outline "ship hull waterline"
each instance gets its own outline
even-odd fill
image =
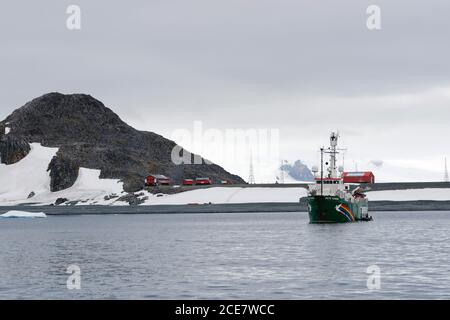
[[[367,214],[368,210],[368,206],[367,202],[352,203],[336,196],[311,196],[307,198],[310,223],[345,223],[361,221],[368,221],[373,220]]]

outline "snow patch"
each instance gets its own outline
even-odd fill
[[[78,204],[110,204],[117,200],[117,197],[105,200],[104,197],[114,194],[119,197],[123,190],[123,183],[116,179],[100,179],[100,170],[80,168],[78,177],[73,186],[64,190],[55,192],[50,192],[50,173],[47,169],[52,158],[56,155],[58,148],[50,148],[41,146],[39,143],[32,143],[30,152],[27,156],[18,162],[10,165],[0,164],[0,179],[3,183],[0,186],[0,205],[16,205],[25,203],[43,205],[53,204],[59,198],[66,198],[70,201],[79,201]],[[28,198],[34,192],[32,197]]]
[[[100,205],[105,205],[110,204],[117,200],[117,198],[112,198],[105,201],[105,197],[114,194],[118,196],[123,192],[123,183],[115,179],[100,179],[100,170],[94,169],[80,168],[77,180],[76,181],[73,186],[61,191],[53,192],[49,190],[36,195],[28,200],[27,202],[43,204],[52,204],[59,198],[67,198],[68,202],[77,201],[76,205],[89,205],[93,204]]]
[[[10,165],[0,164],[0,181],[3,181],[0,185],[0,202],[2,205],[17,204],[26,201],[29,195],[32,191],[37,194],[49,192],[50,180],[49,172],[47,172],[48,166],[51,160],[58,150],[58,148],[50,148],[44,147],[37,143],[32,143],[30,152],[27,156],[18,162]]]
[[[9,127],[5,127],[4,133],[5,135],[9,134],[10,130],[10,128]]]
[[[413,201],[424,200],[443,201],[450,200],[450,188],[426,188],[422,189],[417,189],[395,190],[373,191],[367,192],[367,196],[370,201]]]
[[[246,203],[268,203],[273,202],[280,203],[299,202],[299,198],[307,196],[307,192],[305,188],[272,188],[256,187],[252,188],[236,187],[213,187],[209,188],[192,190],[170,195],[157,196],[155,195],[149,195],[149,199],[145,201],[144,205],[174,205],[197,204],[203,204],[207,203],[218,204],[233,203],[231,204]]]
[[[45,213],[41,212],[32,212],[20,211],[12,210],[0,215],[0,218],[43,218],[47,217]]]

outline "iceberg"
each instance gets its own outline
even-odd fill
[[[45,213],[41,212],[32,212],[20,211],[12,210],[0,215],[0,218],[43,218],[47,217]]]

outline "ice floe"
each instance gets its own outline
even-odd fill
[[[46,216],[46,214],[42,212],[30,212],[22,211],[12,210],[0,215],[0,218],[45,218]]]

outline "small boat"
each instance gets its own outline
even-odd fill
[[[360,186],[343,182],[343,167],[337,167],[337,154],[341,151],[337,147],[339,134],[332,132],[330,136],[330,147],[320,149],[321,155],[321,166],[319,171],[317,167],[313,167],[313,171],[315,175],[315,183],[308,185],[308,195],[307,200],[310,223],[343,223],[361,221],[371,221],[372,217],[368,213],[368,199],[364,193],[364,189]],[[330,158],[329,162],[325,163],[327,167],[324,173],[324,154],[329,154]]]

